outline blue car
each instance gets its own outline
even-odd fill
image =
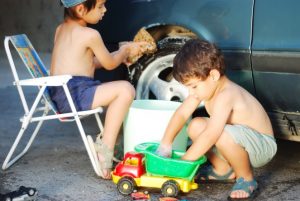
[[[263,104],[271,119],[277,137],[293,140],[300,141],[300,22],[300,1],[294,0],[108,0],[106,6],[108,11],[103,20],[94,28],[98,29],[109,47],[117,49],[118,42],[132,40],[137,31],[144,26],[155,39],[159,49],[154,55],[144,56],[134,65],[129,70],[129,78],[135,86],[137,99],[147,99],[182,100],[187,94],[186,89],[179,84],[172,76],[172,64],[174,56],[186,41],[192,38],[202,38],[214,43],[224,52],[228,77],[248,90]]]

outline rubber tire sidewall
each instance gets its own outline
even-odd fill
[[[134,190],[136,185],[134,180],[130,177],[124,177],[120,179],[117,184],[118,191],[123,195],[130,195]],[[121,182],[122,183],[126,180],[129,184],[130,182],[130,188],[131,188],[130,192],[127,192],[129,193],[123,191],[120,186],[121,186]]]
[[[159,42],[158,43],[158,48],[157,52],[152,55],[146,55],[142,57],[139,61],[130,67],[131,75],[130,81],[135,87],[136,89],[139,79],[143,72],[149,65],[151,63],[157,59],[161,57],[166,56],[172,54],[177,54],[181,48],[185,43],[188,39],[186,38],[166,38]]]
[[[163,196],[168,197],[175,197],[179,194],[180,188],[177,182],[173,180],[169,180],[167,181],[163,184],[161,189]],[[166,187],[171,185],[173,188],[174,186],[174,193],[172,194],[168,194],[167,191],[168,187]]]

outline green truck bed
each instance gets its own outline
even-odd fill
[[[158,143],[154,143],[148,142],[150,143],[143,143],[135,146],[135,151],[145,154],[145,163],[147,174],[159,176],[164,176],[178,178],[186,179],[190,181],[193,180],[194,176],[198,170],[199,166],[206,162],[206,157],[204,156],[200,157],[197,161],[186,161],[180,159],[186,152],[173,150],[170,158],[159,156],[155,154],[156,150],[159,145]]]

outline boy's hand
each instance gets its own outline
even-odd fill
[[[128,64],[128,66],[134,63],[140,58],[141,58],[146,51],[148,46],[149,46],[149,43],[145,42],[131,42],[130,47],[130,53],[126,61]]]
[[[147,45],[144,43],[146,42],[132,42],[127,41],[123,42],[120,42],[119,44],[119,48],[126,48],[128,50],[129,54],[128,57],[122,62],[128,66],[129,66],[137,61],[143,54],[143,46]]]
[[[156,151],[156,154],[160,156],[166,157],[170,158],[168,157],[171,157],[172,151],[172,145],[168,145],[160,144]]]
[[[137,60],[145,54],[147,54],[152,47],[151,47],[150,43],[146,42],[121,42],[120,41],[119,46],[124,48],[124,45],[129,51],[129,55],[124,62],[127,66],[129,66],[136,62]]]

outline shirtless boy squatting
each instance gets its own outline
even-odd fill
[[[205,108],[209,115],[209,118],[195,117],[190,123],[188,127],[188,134],[193,143],[182,158],[184,160],[196,160],[205,153],[212,165],[200,171],[198,177],[200,180],[236,180],[228,198],[231,200],[247,198],[251,198],[256,190],[258,185],[253,176],[252,167],[260,167],[271,161],[277,150],[277,146],[273,134],[273,130],[270,120],[261,104],[247,91],[227,78],[224,73],[225,69],[224,60],[220,51],[212,44],[206,41],[196,39],[192,39],[187,42],[176,56],[174,60],[173,74],[175,79],[185,85],[189,91],[189,95],[183,102],[171,118],[157,152],[160,155],[168,157],[171,153],[173,140],[186,122],[202,101],[205,103]]]
[[[104,179],[111,179],[110,173],[112,166],[113,151],[118,133],[124,118],[135,96],[135,91],[133,86],[127,81],[114,81],[101,84],[99,81],[93,79],[95,69],[100,68],[111,70],[119,66],[122,62],[128,65],[127,58],[137,56],[143,53],[143,50],[148,43],[142,43],[128,42],[120,47],[118,51],[110,53],[107,49],[98,31],[86,26],[89,24],[96,24],[102,19],[106,11],[105,4],[106,0],[60,0],[65,8],[64,21],[57,27],[55,35],[50,74],[53,75],[73,75],[67,84],[76,107],[78,111],[94,109],[100,106],[108,106],[106,112],[104,128],[102,139],[98,137],[95,143],[92,138],[88,135],[88,141],[96,161],[97,168]],[[62,87],[51,87],[49,90],[51,98],[54,102],[61,113],[72,112]]]

